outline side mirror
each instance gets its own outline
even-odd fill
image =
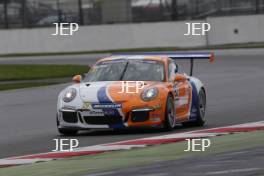
[[[82,80],[82,76],[80,75],[75,75],[72,80],[72,81],[76,83],[80,83]]]
[[[187,77],[182,74],[176,74],[174,81],[175,82],[183,82],[187,80]]]

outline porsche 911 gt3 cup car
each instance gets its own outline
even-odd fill
[[[131,127],[161,127],[167,130],[172,130],[177,122],[185,124],[190,123],[201,127],[205,122],[206,97],[205,87],[200,80],[192,76],[193,61],[196,59],[208,59],[213,60],[213,55],[210,53],[177,53],[173,52],[165,53],[151,53],[123,54],[115,55],[99,60],[89,71],[83,79],[79,74],[73,78],[74,84],[69,86],[59,93],[57,105],[57,126],[60,133],[66,135],[75,135],[79,130],[96,129],[102,129],[106,128],[117,129]],[[177,59],[191,59],[191,71],[190,76],[178,72]]]

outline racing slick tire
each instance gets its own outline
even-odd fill
[[[201,89],[199,92],[199,108],[197,114],[198,112],[197,116],[197,120],[195,121],[195,125],[198,126],[203,126],[205,124],[205,120],[206,106],[206,94],[204,89]]]
[[[58,129],[59,124],[58,115],[56,118],[57,124],[57,128],[59,133],[66,136],[73,136],[77,134],[78,132],[78,130],[74,129],[59,128]]]
[[[174,129],[175,123],[175,116],[174,101],[172,96],[170,95],[168,95],[166,103],[166,105],[165,118],[163,126],[165,131],[172,131]]]
[[[202,126],[204,125],[206,120],[205,120],[206,104],[206,94],[204,89],[203,88],[199,91],[198,108],[197,115],[197,119],[194,121],[181,123],[184,125],[182,126]]]

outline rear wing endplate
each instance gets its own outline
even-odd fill
[[[207,59],[211,62],[210,63],[214,62],[214,55],[213,53],[205,52],[192,52],[194,53],[186,52],[134,52],[132,53],[114,53],[113,56],[155,56],[168,57],[174,60],[181,59],[189,59],[190,61],[190,76],[194,75],[193,74],[193,70],[194,60],[203,59]]]

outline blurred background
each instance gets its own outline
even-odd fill
[[[69,84],[73,75],[86,73],[93,64],[100,58],[107,56],[113,52],[150,51],[166,51],[189,50],[193,52],[197,50],[209,50],[215,53],[215,64],[203,61],[195,61],[194,75],[201,79],[206,86],[208,101],[207,112],[208,122],[206,128],[212,128],[258,121],[263,121],[264,107],[264,71],[264,0],[0,0],[0,145],[0,158],[38,153],[43,153],[54,149],[54,138],[65,138],[57,135],[56,122],[56,103],[59,92]],[[223,144],[218,143],[219,153],[229,149],[238,154],[232,165],[230,158],[233,154],[220,158],[215,158],[215,153],[205,158],[206,162],[201,162],[201,157],[186,162],[173,161],[164,167],[157,166],[150,172],[143,169],[142,175],[166,174],[173,165],[173,175],[180,170],[192,172],[199,175],[208,175],[224,169],[223,174],[227,173],[231,169],[237,170],[241,176],[246,166],[240,163],[249,164],[255,168],[264,168],[262,163],[263,148],[250,150],[250,146],[246,145],[236,138],[231,145],[230,139],[222,140]],[[148,130],[128,132],[88,131],[77,137],[82,147],[167,134],[160,131]],[[79,23],[79,30],[71,36],[61,35],[54,36],[56,29],[54,23]],[[211,30],[202,35],[184,35],[188,31],[186,23],[207,23],[211,24]],[[65,166],[39,170],[44,175],[58,174],[70,175],[74,172],[70,166],[66,169],[69,164]],[[170,150],[165,151],[161,150],[152,157],[151,152],[146,152],[152,161],[161,161],[159,156],[172,156]],[[181,72],[189,73],[189,61],[177,61]],[[258,143],[264,144],[262,134],[252,137],[252,146]],[[136,158],[123,155],[126,159],[114,160],[127,165],[124,161],[137,163]],[[38,171],[35,166],[33,170],[26,169],[21,166],[21,170],[29,175]],[[78,162],[75,168],[86,169],[94,173],[93,165],[83,168]],[[197,128],[177,128],[176,133],[191,131]],[[255,170],[243,174],[261,175]],[[243,147],[247,148],[246,155],[240,155]],[[12,175],[20,175],[15,168]],[[0,171],[0,175],[5,176],[9,175]],[[198,160],[201,165],[194,167]],[[138,155],[140,160],[145,157]],[[54,168],[60,169],[57,173]],[[245,140],[249,138],[246,134]]]
[[[110,50],[130,48],[167,47],[192,47],[235,43],[264,42],[264,0],[44,0],[0,0],[0,39],[0,54],[20,53],[70,52]],[[81,30],[74,36],[70,38],[55,37],[51,38],[50,34],[54,33],[54,23],[68,23],[72,22],[77,23],[81,26]],[[211,31],[204,37],[184,37],[183,35],[187,30],[186,22],[209,22],[213,25]]]
[[[95,25],[104,24],[127,23],[136,23],[149,22],[168,21],[202,19],[212,16],[245,15],[264,13],[264,0],[110,0],[44,0],[0,0],[0,28],[28,28],[49,26],[56,22],[75,22],[81,25]]]

